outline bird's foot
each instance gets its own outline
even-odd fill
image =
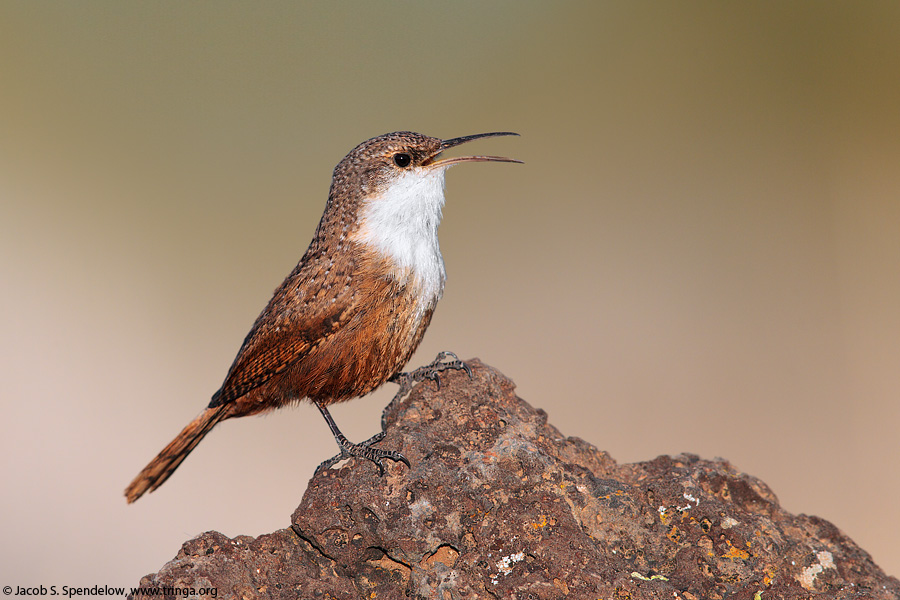
[[[385,408],[382,414],[382,429],[386,429],[387,414],[401,401],[412,388],[414,384],[429,379],[435,382],[439,391],[441,384],[440,373],[448,369],[465,371],[471,380],[473,376],[471,368],[454,353],[442,350],[431,363],[408,373],[397,373],[388,380],[400,386],[396,394]],[[447,361],[448,357],[452,360]]]
[[[471,368],[454,353],[446,351],[441,351],[431,363],[408,373],[398,373],[388,380],[397,383],[401,385],[401,389],[411,387],[413,383],[421,382],[427,379],[434,380],[439,391],[441,384],[440,373],[446,370],[464,370],[471,380],[473,376]]]
[[[385,475],[385,467],[382,461],[388,459],[403,463],[410,467],[409,461],[400,453],[396,451],[384,450],[372,447],[372,445],[382,440],[386,433],[382,431],[363,442],[358,444],[351,443],[345,438],[338,440],[341,453],[325,461],[318,466],[314,474],[315,475],[322,471],[347,458],[356,457],[364,458],[373,462],[378,468],[381,476]]]
[[[377,465],[382,476],[386,473],[383,462],[385,458],[404,463],[410,468],[410,462],[399,452],[379,449],[371,446],[385,438],[384,430],[359,444],[351,443],[340,431],[326,407],[318,403],[314,403],[325,419],[340,449],[340,453],[320,464],[314,472],[314,476],[323,470],[329,468],[338,462],[350,457],[360,457],[371,461]]]

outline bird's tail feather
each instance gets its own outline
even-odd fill
[[[135,478],[124,491],[128,503],[132,503],[145,493],[153,491],[165,482],[187,456],[212,429],[217,423],[227,416],[227,409],[229,405],[225,404],[212,408],[208,408],[182,430]]]

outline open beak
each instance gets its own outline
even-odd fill
[[[440,151],[425,166],[446,168],[455,164],[465,162],[496,162],[523,163],[523,161],[504,157],[490,156],[467,156],[448,158],[438,160],[434,160],[442,152],[447,149],[481,138],[503,136],[518,136],[519,134],[512,132],[492,132],[486,133],[476,134],[442,141]]]

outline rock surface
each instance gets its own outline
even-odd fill
[[[463,372],[444,372],[440,391],[431,381],[418,386],[387,410],[385,448],[398,449],[410,460],[412,468],[388,461],[384,478],[371,462],[352,459],[314,476],[288,528],[254,538],[209,532],[185,543],[174,560],[140,582],[143,587],[217,588],[217,598],[322,598],[685,599],[900,598],[900,581],[883,573],[866,553],[832,524],[818,517],[785,513],[766,484],[721,460],[708,461],[689,454],[624,465],[580,439],[565,436],[547,422],[546,414],[515,396],[513,383],[494,369],[472,359],[473,380]]]

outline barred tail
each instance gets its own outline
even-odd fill
[[[207,434],[211,431],[214,426],[226,416],[229,405],[226,404],[207,409],[183,429],[135,478],[124,491],[128,503],[132,503],[145,493],[153,491],[165,482],[187,456]]]

